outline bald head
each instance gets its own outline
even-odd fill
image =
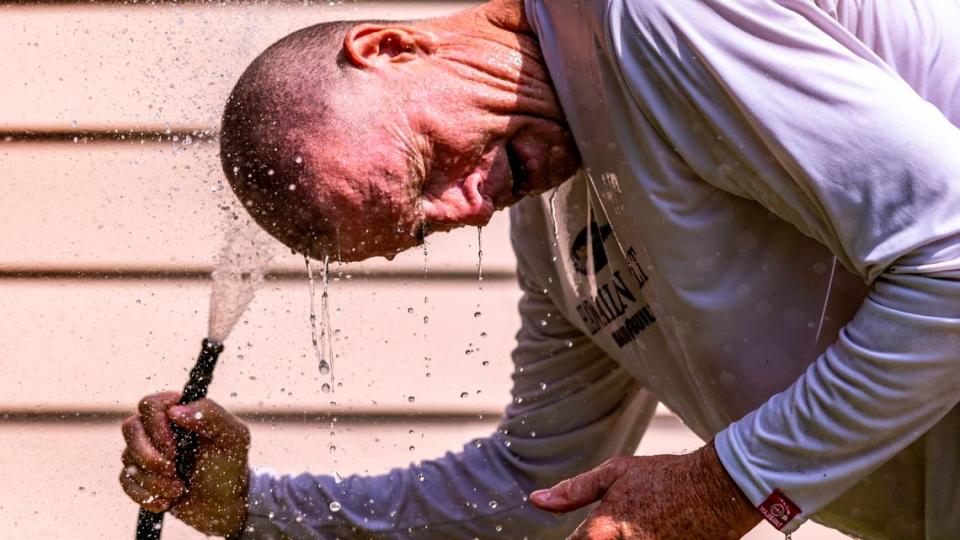
[[[230,95],[223,118],[221,154],[224,170],[240,200],[263,228],[293,249],[312,257],[356,261],[375,256],[389,256],[421,243],[426,231],[442,231],[465,225],[483,226],[496,210],[566,180],[579,159],[540,57],[539,47],[523,21],[520,1],[497,0],[447,17],[417,22],[342,22],[321,24],[295,32],[270,47],[249,66]]]
[[[311,242],[330,237],[337,228],[333,215],[317,203],[317,170],[309,165],[315,161],[316,147],[336,137],[331,100],[343,92],[353,68],[343,59],[342,44],[347,31],[357,22],[331,22],[308,27],[287,36],[271,46],[252,62],[240,78],[227,102],[222,121],[221,158],[224,171],[236,193],[256,221],[271,234],[298,251],[309,253]]]

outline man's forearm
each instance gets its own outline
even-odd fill
[[[717,436],[717,448],[724,465],[756,505],[778,488],[802,511],[800,518],[808,517],[869,474],[923,434],[956,405],[960,395],[960,365],[957,361],[957,337],[960,333],[960,280],[949,272],[941,275],[887,275],[880,278],[858,315],[843,331],[838,342],[827,350],[798,382]],[[790,522],[787,531],[797,525]]]
[[[328,476],[299,475],[278,477],[267,473],[254,474],[249,497],[250,515],[243,538],[253,540],[280,538],[362,538],[399,539],[422,538],[451,539],[488,536],[499,527],[503,531],[519,533],[524,529],[550,528],[549,517],[532,512],[524,500],[528,489],[521,476],[510,470],[502,441],[489,438],[468,443],[461,452],[378,476],[351,476],[340,481]]]

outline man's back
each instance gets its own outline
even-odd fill
[[[516,211],[516,230],[538,230],[541,238],[516,237],[522,252],[533,253],[532,243],[556,244],[547,253],[529,259],[555,262],[534,270],[550,282],[557,305],[706,439],[813,371],[816,377],[800,394],[831,392],[831,376],[818,373],[814,361],[836,341],[867,295],[863,280],[874,281],[881,269],[868,267],[901,218],[919,222],[941,188],[934,178],[884,187],[883,182],[896,179],[898,163],[914,160],[911,148],[888,144],[898,136],[899,123],[882,115],[924,116],[932,131],[922,134],[905,122],[913,137],[937,133],[945,145],[957,133],[890,80],[899,76],[945,114],[960,108],[960,35],[951,31],[960,21],[957,2],[841,1],[680,1],[639,0],[582,2],[578,6],[528,2],[557,89],[583,153],[588,176]],[[839,508],[849,529],[895,539],[923,534],[924,497],[945,491],[925,486],[923,449],[914,445],[846,497],[861,506]],[[813,460],[826,434],[832,437],[865,414],[855,399],[824,398],[842,412],[810,410],[809,434],[792,433],[804,454]],[[585,234],[585,254],[602,255],[603,265],[577,264],[577,243]],[[823,474],[844,477],[865,466],[850,460]],[[770,465],[815,470],[800,458]],[[912,112],[877,106],[885,100],[907,107]],[[924,224],[910,241],[931,239]],[[832,368],[852,359],[824,359]],[[862,232],[859,216],[876,225]],[[875,250],[857,253],[875,239]],[[855,383],[871,386],[869,376]],[[879,199],[885,211],[873,209]]]
[[[953,0],[817,0],[818,5],[837,19],[846,29],[875,53],[924,98],[934,104],[956,125],[960,125],[960,34],[954,25],[960,18],[960,2]]]

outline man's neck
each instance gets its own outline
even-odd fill
[[[499,28],[520,34],[527,34],[532,35],[533,31],[526,16],[524,0],[493,0],[481,6],[481,9],[490,23]]]

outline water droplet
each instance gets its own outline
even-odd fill
[[[463,399],[468,397],[469,395],[469,393],[467,392],[463,392],[460,394],[460,398]]]
[[[478,281],[482,281],[482,261],[483,257],[482,240],[482,227],[477,227],[478,253],[478,263],[477,267],[478,273]]]
[[[323,383],[321,387],[321,391],[324,393],[330,393],[332,389],[330,384],[328,383]]]
[[[339,512],[341,509],[341,505],[338,501],[333,501],[329,504],[329,508],[331,512]]]
[[[554,241],[554,248],[560,244],[559,238],[559,234],[556,216],[556,201],[559,189],[559,187],[554,189],[549,198],[550,218],[552,225]]]
[[[480,311],[476,311],[474,314],[474,317],[477,318],[481,317],[482,313]]]
[[[547,389],[547,385],[545,382],[541,382],[539,386],[542,391]]]
[[[498,507],[498,503],[496,501],[492,500],[490,501],[489,501],[488,505],[491,509],[495,509]]]
[[[294,162],[295,160],[295,163],[299,164],[303,163],[303,158],[300,156],[296,156]]]
[[[202,412],[197,411],[194,415],[195,420],[199,420],[203,418],[203,416]]]

